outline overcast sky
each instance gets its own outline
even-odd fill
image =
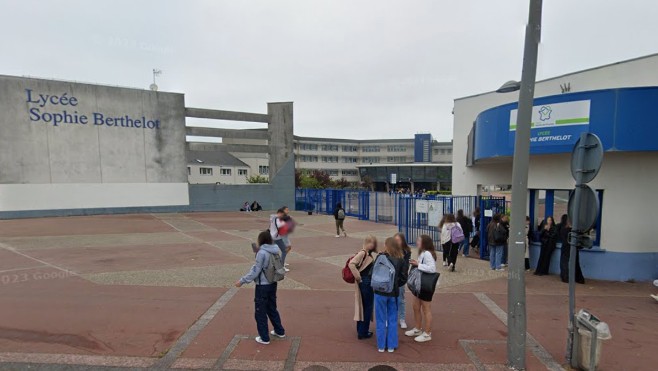
[[[411,137],[418,132],[431,132],[438,141],[452,138],[452,99],[495,89],[506,80],[520,78],[524,31],[528,9],[527,0],[456,0],[360,1],[356,0],[164,1],[16,1],[0,0],[0,74],[22,75],[145,88],[151,83],[153,67],[164,71],[157,81],[161,91],[185,92],[186,106],[266,113],[266,102],[294,101],[296,135],[365,139]],[[650,0],[545,0],[538,79],[658,52],[658,1]]]

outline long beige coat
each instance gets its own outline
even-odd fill
[[[361,279],[360,272],[369,266],[374,261],[373,257],[369,254],[367,254],[365,250],[361,250],[349,263],[349,267],[352,273],[356,280],[355,289],[355,310],[354,321],[362,321],[364,316],[363,315],[363,308],[361,295],[358,283]]]

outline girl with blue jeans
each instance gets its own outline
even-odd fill
[[[395,233],[394,238],[402,250],[404,263],[403,270],[408,273],[410,264],[411,254],[411,250],[407,243],[404,233]],[[407,329],[406,318],[406,309],[405,292],[405,288],[403,284],[399,289],[398,300],[398,310],[399,324],[401,329]]]
[[[378,255],[378,259],[382,258],[388,259],[395,268],[395,276],[392,292],[386,292],[375,291],[375,311],[378,352],[383,352],[387,349],[389,353],[393,353],[398,346],[398,332],[397,328],[398,312],[398,298],[400,286],[406,284],[408,273],[403,269],[404,265],[404,256],[398,244],[394,238],[387,238],[385,242],[385,252]]]
[[[501,214],[495,214],[487,227],[487,233],[489,253],[490,266],[492,270],[502,270],[501,263],[502,265],[502,258],[504,246],[506,239],[506,231],[501,222]]]

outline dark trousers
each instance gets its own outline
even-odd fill
[[[456,266],[456,262],[459,251],[459,244],[452,243],[451,240],[443,245],[443,255],[444,261],[445,261],[450,265],[451,263]]]
[[[506,244],[503,246],[502,257],[502,264],[508,264],[508,244]]]
[[[555,248],[555,246],[548,245],[543,243],[540,250],[540,254],[538,262],[537,267],[534,274],[537,275],[548,275],[549,271],[551,258]]]
[[[255,318],[259,335],[263,341],[269,341],[270,337],[268,325],[268,318],[277,334],[284,335],[285,331],[282,326],[280,316],[277,307],[276,298],[277,284],[276,282],[268,285],[256,285],[255,294]]]
[[[569,279],[569,273],[570,249],[570,245],[563,244],[560,259],[560,274],[562,282],[568,283]],[[575,282],[583,284],[585,283],[584,277],[580,266],[579,257],[579,252],[577,249],[576,254],[576,269]]]
[[[358,336],[364,337],[368,335],[370,323],[372,318],[374,303],[374,294],[373,290],[371,286],[371,276],[362,276],[362,280],[359,285],[361,296],[363,311],[363,321],[357,321],[356,327]]]

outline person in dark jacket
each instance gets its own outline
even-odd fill
[[[457,213],[457,221],[462,228],[465,238],[461,243],[462,253],[465,258],[469,255],[469,251],[470,241],[469,237],[473,231],[473,224],[472,220],[468,217],[464,215],[464,211],[460,209]]]
[[[509,216],[505,215],[501,215],[501,224],[505,229],[507,237],[506,240],[505,245],[504,243],[503,248],[501,264],[502,267],[506,267],[508,264],[508,257],[509,243],[510,227],[510,223]]]
[[[344,226],[344,222],[346,214],[345,209],[343,208],[341,203],[337,203],[333,214],[335,219],[336,225],[336,230],[337,232],[335,238],[339,238],[341,234],[341,230],[345,237],[347,237],[346,230],[345,232]]]
[[[397,242],[392,236],[385,240],[385,251],[377,257],[385,256],[395,268],[395,279],[392,292],[387,293],[374,290],[375,298],[375,308],[376,330],[377,343],[379,352],[384,352],[387,348],[389,352],[394,352],[398,345],[398,332],[397,328],[398,316],[398,305],[399,288],[407,283],[408,273],[404,268],[405,265],[403,252]]]
[[[558,237],[556,228],[553,217],[550,216],[546,218],[546,222],[540,233],[541,239],[541,246],[540,255],[536,269],[534,273],[536,275],[545,275],[549,274],[550,263],[552,255],[556,247]]]
[[[560,258],[560,274],[562,282],[569,283],[569,266],[571,245],[569,239],[569,235],[572,229],[568,216],[565,213],[561,218],[561,222],[557,227],[559,241],[562,243]],[[585,282],[580,265],[579,258],[579,252],[577,249],[576,254],[576,273],[575,280],[577,283],[584,284]]]
[[[406,273],[409,271],[411,255],[411,248],[408,246],[405,235],[402,233],[397,233],[392,237],[394,237],[403,254],[404,265],[403,269]],[[399,324],[401,329],[407,329],[406,318],[406,309],[405,292],[405,288],[403,284],[399,289],[398,304],[398,310]]]
[[[491,222],[487,225],[487,237],[489,253],[490,266],[492,270],[502,271],[502,253],[506,238],[506,232],[501,222],[501,215],[497,213],[493,215]]]

